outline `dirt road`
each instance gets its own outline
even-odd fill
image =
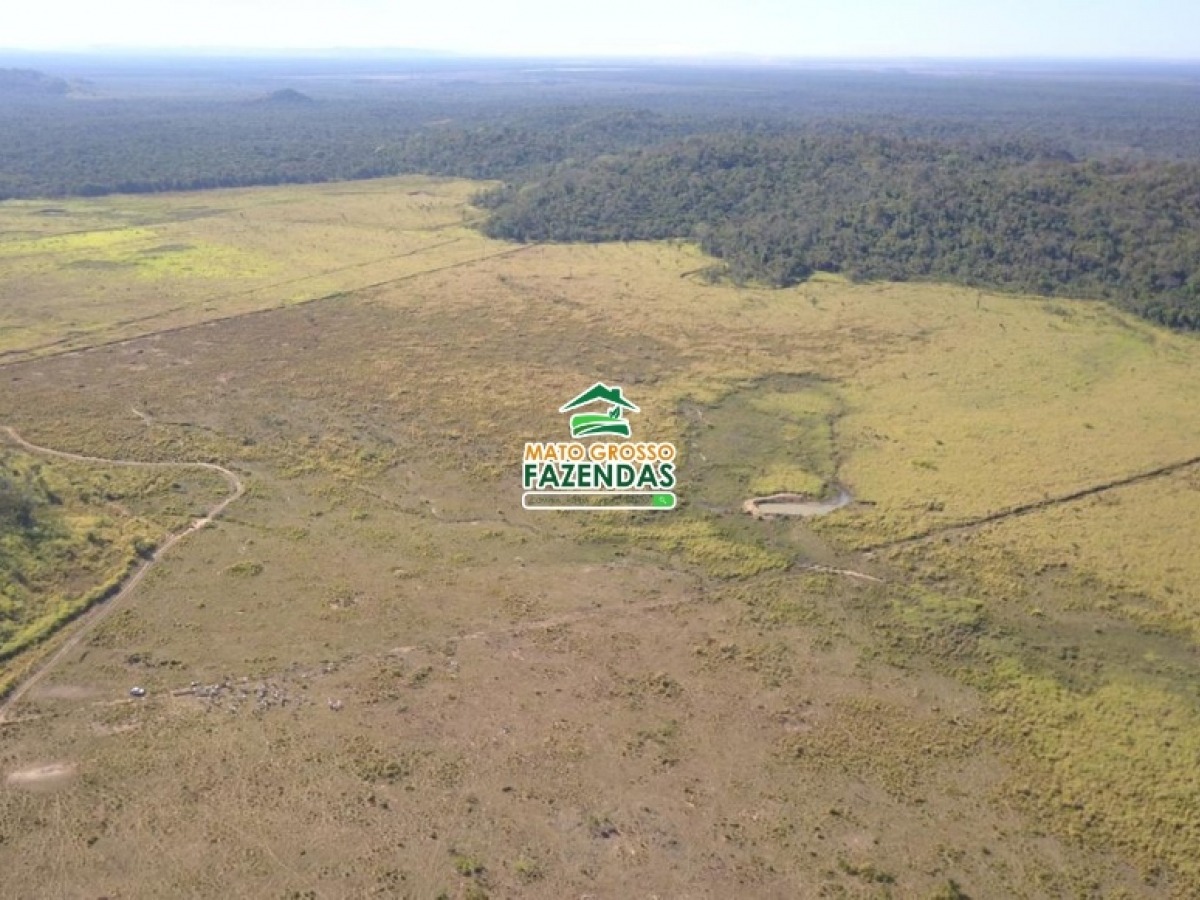
[[[81,462],[114,466],[148,468],[189,468],[215,472],[225,480],[231,493],[184,529],[173,534],[130,573],[118,592],[108,600],[94,606],[76,620],[65,643],[44,661],[0,703],[0,726],[6,722],[10,712],[32,688],[74,650],[90,632],[122,603],[156,564],[172,547],[209,524],[244,494],[245,488],[241,479],[233,471],[218,464],[201,462],[152,462],[129,460],[115,460],[56,450],[32,444],[10,426],[0,426],[0,430],[13,444],[30,453]]]

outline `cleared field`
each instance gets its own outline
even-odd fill
[[[19,704],[20,721],[0,730],[0,854],[7,885],[22,895],[215,896],[233,882],[251,896],[1187,896],[1199,888],[1200,790],[1185,762],[1200,740],[1195,644],[1195,470],[867,555],[859,549],[1200,455],[1200,346],[1091,304],[1002,297],[935,285],[850,285],[822,279],[785,292],[702,283],[690,275],[707,261],[687,245],[501,246],[461,229],[471,184],[395,181],[104,202],[85,214],[138,226],[205,202],[225,211],[173,227],[209,229],[202,239],[298,272],[434,244],[453,220],[457,244],[343,271],[302,306],[279,294],[252,316],[198,273],[161,287],[164,305],[194,296],[196,318],[117,345],[0,366],[0,420],[42,446],[118,459],[219,461],[245,473],[249,491],[221,520],[172,551],[131,598]],[[642,515],[523,512],[518,474],[523,442],[567,437],[559,406],[595,380],[621,385],[643,411],[632,418],[635,436],[681,444],[680,511]],[[10,349],[23,353],[61,336],[69,318],[95,322],[87,341],[111,341],[107,314],[78,299],[47,302],[77,248],[46,251],[44,320],[11,308]],[[777,490],[819,491],[844,483],[859,502],[815,522],[755,521],[739,512],[742,499]],[[140,290],[134,269],[93,269],[94,291]],[[283,237],[320,221],[316,256]],[[270,242],[239,230],[241,210],[276,229]],[[439,213],[403,218],[418,198]],[[154,302],[131,294],[122,316]]]
[[[493,245],[466,226],[478,217],[465,203],[481,185],[435,179],[407,179],[363,189],[352,183],[269,192],[228,191],[127,198],[116,204],[86,200],[10,201],[0,206],[0,362],[55,352],[242,313],[303,302],[367,284],[389,281],[485,255]]]

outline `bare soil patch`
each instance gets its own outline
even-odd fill
[[[6,776],[5,783],[13,787],[25,787],[32,788],[56,784],[65,780],[75,774],[75,766],[67,763],[52,763],[27,768],[13,772]]]

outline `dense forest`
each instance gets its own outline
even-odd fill
[[[382,77],[371,60],[339,73],[329,62],[247,63],[232,71],[227,62],[178,70],[154,66],[95,71],[64,68],[65,78],[23,69],[0,70],[0,199],[172,190],[369,178],[412,172],[501,180],[504,185],[480,198],[491,211],[490,234],[516,240],[692,239],[724,262],[731,277],[785,286],[824,270],[859,279],[936,279],[1027,292],[1101,298],[1175,328],[1200,328],[1200,71],[1168,68],[1114,71],[888,72],[732,67],[539,67],[434,63]]]
[[[1025,144],[986,146],[849,135],[757,137],[725,134],[690,138],[670,145],[562,168],[533,184],[501,188],[480,199],[494,211],[486,230],[507,239],[587,241],[689,238],[725,262],[733,278],[788,286],[820,271],[842,273],[856,280],[932,279],[1042,294],[1101,298],[1172,327],[1200,328],[1200,163],[1077,162],[1064,154]]]
[[[437,121],[436,110],[376,103],[281,100],[277,94],[250,101],[209,103],[148,101],[135,104],[86,101],[81,111],[71,100],[56,104],[0,104],[0,198],[80,196],[362,179],[414,172],[483,178],[523,179],[549,165],[657,143],[704,130],[705,124],[637,111],[564,108],[512,113],[511,118],[498,120],[494,114],[468,110],[462,120]]]

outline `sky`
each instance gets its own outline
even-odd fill
[[[1200,60],[1200,0],[786,0],[455,0],[204,0],[180,3],[157,0],[59,0],[52,3],[12,3],[0,20],[0,47],[12,49],[161,48],[306,49],[329,48],[407,48],[501,56],[710,56],[741,55],[760,58],[1131,58]]]

